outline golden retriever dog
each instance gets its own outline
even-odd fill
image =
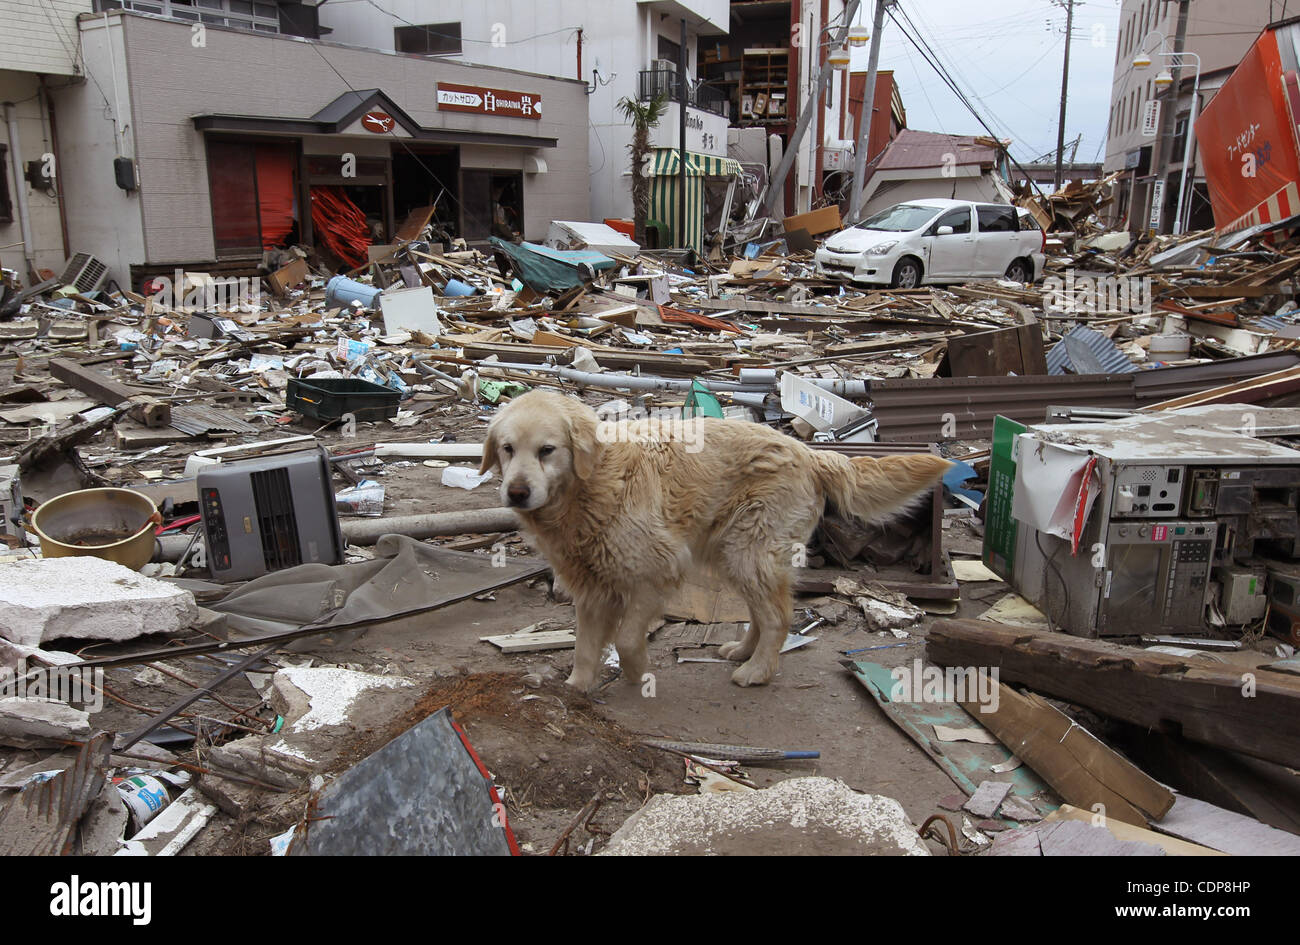
[[[502,501],[513,509],[574,600],[577,616],[575,665],[567,683],[585,691],[595,684],[604,650],[613,641],[626,679],[639,685],[648,666],[646,639],[668,596],[692,565],[709,567],[736,587],[748,604],[751,619],[744,639],[722,645],[721,656],[742,662],[730,678],[741,686],[767,684],[778,669],[778,656],[792,620],[791,565],[821,517],[827,499],[840,511],[867,520],[886,518],[932,487],[951,464],[931,454],[849,458],[835,452],[810,450],[795,439],[755,422],[706,418],[661,422],[649,419],[604,424],[582,401],[553,392],[532,391],[510,402],[489,425],[480,471],[500,466]]]

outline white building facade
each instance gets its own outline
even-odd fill
[[[700,38],[722,36],[729,26],[728,0],[603,0],[482,0],[472,3],[433,4],[419,0],[377,0],[363,3],[335,1],[319,7],[320,23],[330,42],[380,49],[404,51],[585,81],[590,132],[587,147],[591,219],[630,218],[631,128],[617,108],[621,98],[636,100],[664,82],[676,94],[667,70],[684,52],[686,70],[692,82],[699,75],[698,50]],[[727,152],[727,119],[715,111],[687,104],[687,150],[723,157]],[[667,113],[652,134],[653,147],[678,146],[680,103],[671,100]],[[681,46],[682,19],[686,21],[687,43]]]

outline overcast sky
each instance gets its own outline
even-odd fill
[[[1065,10],[1047,0],[900,0],[900,4],[991,128],[1001,137],[1012,139],[1012,156],[1025,161],[1055,149],[1064,45]],[[1082,133],[1077,160],[1085,162],[1103,161],[1120,0],[1088,0],[1075,4],[1065,142]],[[880,69],[894,69],[910,128],[956,134],[985,134],[978,122],[887,16],[882,37]],[[854,49],[853,69],[866,69],[868,49]],[[870,25],[874,2],[863,0],[859,18]]]

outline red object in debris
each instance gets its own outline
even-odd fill
[[[201,521],[201,515],[192,515],[175,520],[168,524],[158,526],[155,530],[155,535],[159,536],[167,532],[184,528],[197,523]]]
[[[740,329],[729,323],[716,318],[663,305],[656,306],[660,317],[664,322],[688,324],[708,330],[741,333]]]
[[[631,239],[635,239],[635,226],[633,220],[610,218],[603,219],[604,224],[621,233]]]
[[[369,228],[364,214],[348,197],[340,186],[317,186],[311,188],[311,216],[316,239],[338,258],[353,267],[364,266],[367,261],[367,248],[370,244]]]

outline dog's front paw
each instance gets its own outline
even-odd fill
[[[738,685],[744,687],[768,684],[774,674],[774,667],[766,661],[751,658],[735,670],[730,679]]]
[[[573,602],[573,598],[568,589],[564,584],[558,576],[553,580],[549,597],[555,602],[564,604]]]
[[[566,685],[574,688],[584,693],[588,691],[594,683],[594,679],[584,676],[580,676],[575,670],[565,681]]]
[[[753,649],[752,645],[747,647],[745,639],[738,641],[733,641],[721,644],[718,651],[721,657],[729,660],[742,661],[747,660],[752,655]]]

